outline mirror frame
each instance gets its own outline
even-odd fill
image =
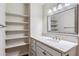
[[[79,30],[77,29],[79,29],[78,24],[79,26],[78,22],[79,23],[78,19],[79,20],[78,14],[79,16],[79,5],[77,5],[79,4],[75,5],[74,9],[75,7],[75,33],[62,32],[55,32],[53,33],[58,33],[71,34],[78,34]],[[54,32],[52,31],[48,31],[48,17],[50,16],[47,16],[47,32]]]

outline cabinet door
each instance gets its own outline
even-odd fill
[[[0,3],[0,25],[4,25],[5,27],[5,4],[4,3]]]
[[[44,50],[37,46],[36,47],[36,52],[37,56],[50,56],[50,54],[49,54]]]
[[[31,54],[31,56],[36,56],[35,50],[34,52],[32,49]]]
[[[72,48],[71,50],[64,54],[61,55],[66,56],[76,56],[76,47]]]
[[[52,49],[54,48],[51,48],[39,42],[36,42],[36,45],[40,46],[41,48],[48,52],[53,56],[61,56],[61,53],[60,53],[56,51]]]
[[[32,44],[31,46],[32,50],[36,51],[34,50],[37,50],[35,48],[35,44]]]

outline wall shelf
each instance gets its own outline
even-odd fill
[[[5,11],[6,19],[6,27],[7,25],[6,30],[6,40],[5,38],[6,42],[6,46],[5,49],[7,57],[8,56],[19,56],[27,54],[27,51],[26,51],[28,48],[28,54],[30,52],[29,49],[30,45],[29,47],[30,41],[29,43],[30,39],[29,41],[30,33],[30,8],[29,10],[30,4],[28,3],[24,4],[26,3],[12,3],[14,4],[10,3],[12,4],[7,3],[6,6],[6,13]],[[25,46],[27,47],[22,47]],[[18,51],[15,51],[16,50]]]
[[[6,24],[29,24],[29,22],[14,22],[6,21]]]
[[[56,23],[58,21],[56,20],[51,20],[51,22]]]
[[[6,12],[6,15],[13,16],[24,17],[30,17],[28,15],[18,14],[13,13],[9,12]]]
[[[6,47],[6,49],[11,48],[13,48],[19,46],[28,45],[30,43],[19,42],[21,43],[16,42],[18,43],[7,44]]]
[[[8,32],[17,32],[15,31],[20,32],[25,32],[30,30],[5,30]]]
[[[54,23],[54,24],[49,25],[52,27],[58,27],[58,24]]]
[[[12,51],[14,52],[6,53],[7,56],[22,56],[26,54],[29,54],[29,52],[26,52],[19,54],[19,51],[14,51],[16,52]]]
[[[27,37],[29,36],[20,36],[18,37],[6,37],[6,40],[17,39],[29,38]]]
[[[19,51],[13,51],[5,54],[7,55],[5,56],[18,56],[19,55]]]

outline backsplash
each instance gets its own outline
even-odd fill
[[[68,41],[77,43],[78,41],[78,37],[72,36],[67,36],[63,35],[63,40],[67,40]]]
[[[47,33],[42,35],[50,37],[54,38],[52,37],[57,37],[63,40],[64,40],[76,43],[78,42],[78,36],[77,35],[67,34],[54,33]]]

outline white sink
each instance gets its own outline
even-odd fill
[[[50,37],[43,37],[43,40],[42,41],[49,45],[58,49],[65,52],[72,48],[72,47],[77,46],[77,43],[75,43],[63,40],[57,40]]]

